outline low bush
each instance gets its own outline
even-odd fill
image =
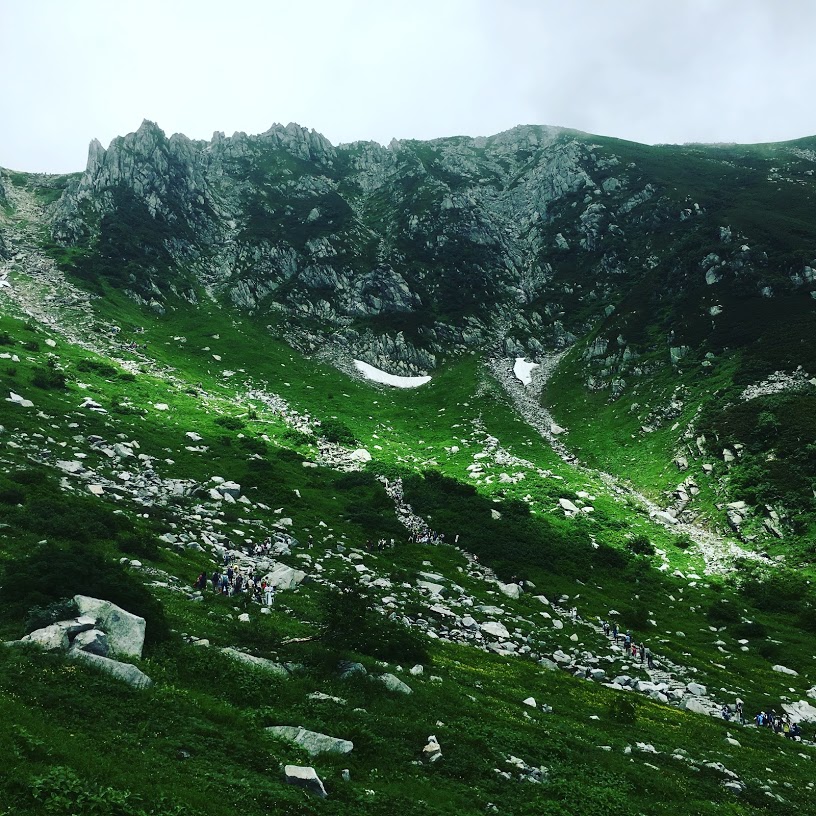
[[[347,576],[338,581],[335,587],[324,594],[322,601],[323,632],[320,639],[331,649],[349,650],[392,662],[428,663],[429,657],[425,643],[419,634],[399,622],[391,620],[373,611],[370,593],[355,581],[354,576]]]
[[[229,430],[239,430],[245,427],[245,422],[240,418],[228,416],[220,416],[215,419],[215,424],[219,425],[219,426]]]
[[[115,377],[118,372],[114,366],[104,362],[90,359],[82,359],[76,365],[76,370],[85,373],[92,373],[102,377],[109,378]]]
[[[627,548],[633,553],[637,555],[654,555],[655,549],[647,535],[641,533],[634,536],[627,542]]]
[[[31,382],[35,387],[47,390],[62,390],[66,388],[67,382],[65,373],[55,367],[49,366],[38,367],[33,370]]]
[[[324,438],[329,442],[337,444],[354,445],[357,441],[355,435],[345,423],[336,419],[327,419],[320,422],[320,436]]]

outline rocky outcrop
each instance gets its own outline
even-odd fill
[[[107,636],[107,641],[112,651],[116,656],[123,657],[141,658],[145,635],[145,620],[120,608],[111,602],[80,595],[75,595],[74,600],[81,615],[93,619]]]

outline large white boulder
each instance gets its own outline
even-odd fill
[[[816,722],[816,708],[804,699],[793,703],[782,703],[783,710],[790,715],[792,721],[797,722]]]
[[[794,676],[798,676],[798,672],[792,669],[786,667],[782,665],[777,664],[772,667],[773,671],[784,674]]]
[[[508,640],[510,637],[510,633],[504,625],[495,621],[490,621],[480,625],[482,632],[501,640]]]
[[[124,610],[111,602],[82,595],[75,595],[74,600],[78,608],[80,616],[86,616],[95,620],[98,627],[106,633],[111,652],[119,657],[141,658],[144,643],[146,626],[145,619]]]
[[[226,481],[217,486],[218,491],[224,496],[229,495],[233,498],[237,499],[241,494],[241,485],[233,481]]]
[[[264,577],[267,583],[279,590],[293,589],[299,585],[306,577],[306,572],[300,571],[281,563],[277,563]]]

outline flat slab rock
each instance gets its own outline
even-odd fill
[[[296,743],[302,747],[313,757],[323,753],[336,754],[349,754],[354,748],[352,741],[332,737],[321,733],[308,730],[300,726],[272,726],[264,729],[273,735]]]
[[[222,648],[221,652],[235,660],[251,665],[273,674],[283,677],[288,677],[290,673],[286,666],[268,659],[254,656],[230,647]]]
[[[153,685],[153,680],[135,666],[105,657],[80,650],[73,650],[68,653],[72,658],[93,666],[113,677],[126,683],[135,689],[146,689]]]
[[[322,798],[326,798],[327,794],[322,782],[317,773],[313,767],[305,766],[286,765],[284,768],[285,781],[289,784],[295,785],[304,788],[309,791]]]

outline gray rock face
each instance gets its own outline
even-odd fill
[[[145,620],[122,609],[111,602],[80,595],[75,595],[74,599],[81,616],[86,616],[94,619],[100,628],[106,633],[109,645],[114,655],[121,657],[141,658],[145,635]]]
[[[170,229],[174,235],[152,251],[157,263],[146,264],[143,279],[132,280],[128,290],[135,299],[159,309],[171,290],[194,302],[194,282],[212,284],[240,309],[282,312],[292,327],[291,342],[309,351],[320,351],[330,336],[353,356],[397,374],[414,374],[434,368],[438,357],[483,345],[520,307],[525,312],[508,341],[513,348],[532,351],[542,338],[559,332],[534,304],[546,295],[561,296],[548,258],[553,245],[566,253],[572,245],[593,251],[603,248],[606,236],[624,234],[628,212],[654,195],[649,187],[633,196],[626,177],[604,179],[604,200],[584,205],[576,231],[552,234],[548,224],[554,210],[568,206],[568,197],[597,186],[591,175],[618,160],[597,155],[598,146],[559,128],[523,126],[485,139],[441,139],[423,144],[394,142],[387,148],[369,142],[335,147],[321,135],[294,124],[276,125],[258,136],[215,134],[208,143],[176,135],[168,138],[157,125],[146,120],[136,132],[113,140],[106,150],[96,141],[90,145],[85,173],[72,184],[54,208],[53,237],[68,246],[95,236],[102,216],[125,208]],[[385,315],[410,314],[429,308],[444,317],[414,337],[384,330],[375,320]],[[469,258],[467,284],[461,286],[461,258]],[[612,202],[626,202],[610,225]],[[419,188],[416,195],[403,193],[400,180]],[[286,169],[293,156],[300,162],[297,175]]]
[[[23,637],[20,642],[28,643],[32,643],[47,651],[60,651],[68,649],[69,645],[69,641],[66,629],[58,624],[51,624],[51,625],[34,631]]]
[[[107,674],[137,689],[148,689],[153,684],[151,679],[134,665],[118,661],[113,659],[77,649],[69,652],[71,657],[95,667]]]
[[[312,756],[316,756],[322,753],[341,754],[350,753],[353,749],[353,741],[335,738],[321,733],[308,730],[300,726],[272,726],[264,729],[273,735],[296,743],[302,747]]]
[[[75,637],[71,645],[71,648],[106,657],[110,649],[107,637],[105,633],[97,629],[92,629],[80,633]]]
[[[301,787],[322,798],[326,798],[327,794],[322,781],[313,767],[305,766],[286,765],[284,769],[284,776],[287,783]]]

